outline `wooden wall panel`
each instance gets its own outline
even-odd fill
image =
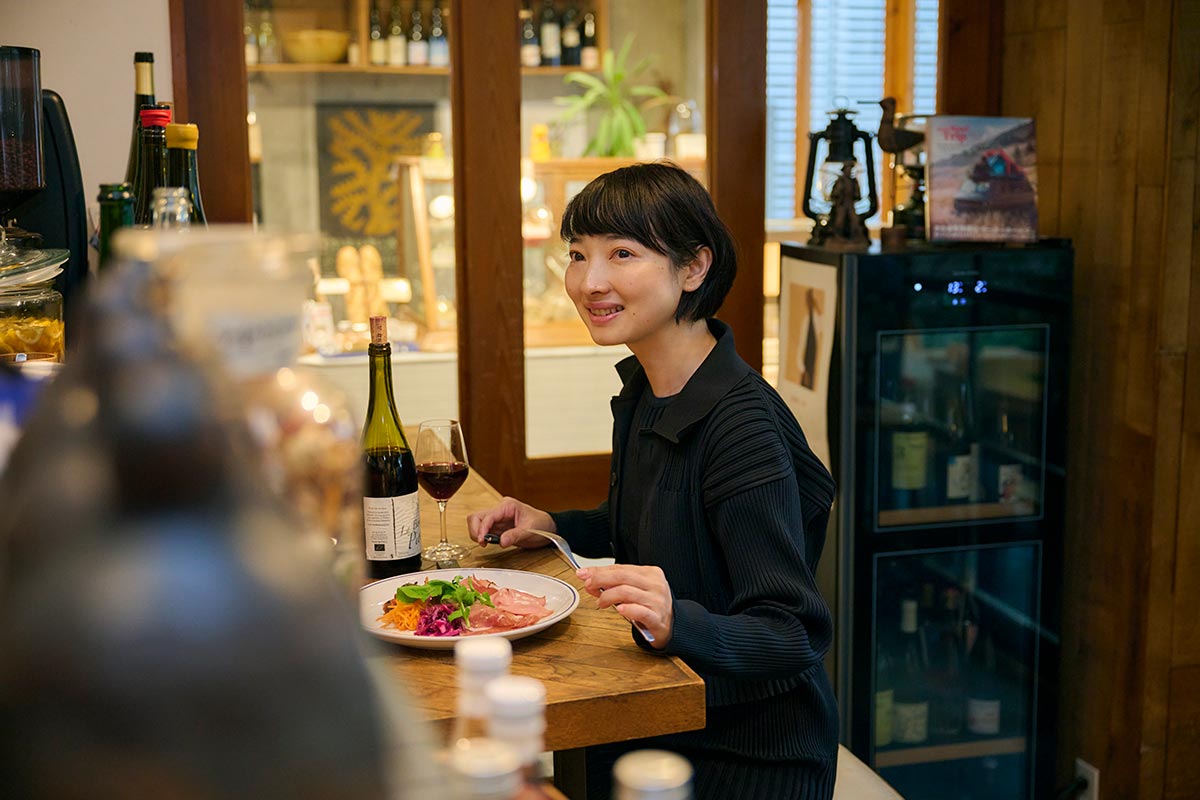
[[[1200,683],[1200,667],[1187,667],[1175,671],[1171,680],[1172,718],[1169,736],[1167,764],[1167,779],[1162,800],[1195,800],[1200,790],[1200,760],[1197,756],[1200,751],[1200,694],[1196,688]]]

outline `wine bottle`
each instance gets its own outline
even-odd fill
[[[139,153],[139,165],[134,188],[136,202],[134,220],[137,225],[150,224],[154,189],[167,185],[166,143],[165,126],[171,122],[171,108],[158,104],[141,110],[141,145]]]
[[[875,671],[874,713],[873,727],[875,748],[886,747],[892,743],[894,736],[894,714],[895,690],[894,683],[897,664],[893,656],[891,636],[886,638],[881,635],[876,656]]]
[[[408,50],[408,63],[413,66],[425,66],[429,64],[429,44],[423,24],[420,0],[414,0],[410,17],[410,26]]]
[[[259,62],[259,56],[256,20],[258,12],[254,0],[248,0],[244,5],[243,16],[243,31],[244,59],[247,66],[256,66]]]
[[[613,781],[616,800],[690,800],[693,796],[691,785],[693,770],[686,758],[675,753],[659,750],[638,750],[622,755],[613,765]]]
[[[561,18],[561,57],[563,66],[579,66],[581,62],[581,42],[579,10],[573,0],[566,5]]]
[[[906,744],[922,743],[929,738],[929,695],[926,683],[926,673],[927,661],[918,631],[917,600],[905,599],[901,604],[900,650],[902,654],[899,677],[894,690],[894,741]]]
[[[167,152],[167,185],[186,189],[191,206],[191,224],[195,225],[208,226],[200,192],[197,164],[198,127],[194,124],[168,124],[165,128],[165,133]]]
[[[150,52],[136,52],[134,57],[135,75],[135,87],[133,119],[130,145],[124,181],[136,186],[135,180],[141,144],[141,127],[140,112],[143,106],[152,106],[156,103],[154,84],[154,55]]]
[[[1001,725],[1002,702],[1001,683],[998,677],[994,643],[988,631],[983,628],[979,619],[978,605],[973,592],[969,591],[964,599],[964,640],[967,644],[967,668],[965,714],[967,731],[978,736],[993,736],[999,734]]]
[[[970,389],[968,380],[964,377],[947,404],[946,427],[946,438],[942,459],[944,486],[944,502],[949,505],[978,501],[978,445],[974,438],[973,413],[970,407]]]
[[[484,691],[488,707],[488,736],[493,739],[510,743],[516,750],[522,766],[522,784],[516,800],[550,800],[550,796],[542,787],[538,757],[544,748],[545,712],[545,687],[539,680],[529,677],[512,675],[497,678],[487,683]]]
[[[532,11],[527,5],[520,10],[519,15],[521,30],[520,53],[520,62],[522,67],[538,67],[541,63],[541,50],[538,30],[534,23]]]
[[[367,415],[363,433],[363,446],[365,470],[363,508],[368,577],[375,580],[420,570],[421,550],[416,464],[395,408],[391,372],[391,348],[387,338],[386,317],[370,317],[371,342],[368,348],[370,363],[370,382]]]
[[[910,380],[906,380],[899,406],[899,418],[891,433],[891,472],[892,508],[916,508],[921,505],[928,489],[928,467],[930,448],[930,434],[928,425],[918,406],[915,384]]]
[[[101,271],[107,267],[111,259],[112,238],[115,231],[123,227],[131,227],[134,223],[134,210],[135,200],[130,183],[117,183],[115,184],[101,184],[98,198],[100,211],[98,264]]]
[[[993,450],[989,472],[989,479],[984,487],[984,491],[993,492],[998,502],[1008,504],[1017,503],[1024,495],[1024,468],[1017,457],[1017,448],[1016,437],[1013,430],[1009,404],[1007,400],[999,399],[997,406],[996,435],[996,446]]]
[[[561,57],[561,28],[558,15],[554,7],[554,0],[543,0],[543,6],[540,17],[539,31],[541,46],[541,66],[560,66],[562,62]]]
[[[597,42],[596,21],[594,12],[589,11],[584,13],[580,41],[580,65],[583,69],[590,70],[598,69],[600,65],[600,56]]]
[[[403,29],[403,13],[400,0],[393,0],[390,12],[390,28],[387,42],[388,48],[388,58],[387,63],[391,66],[405,66],[407,62],[407,38]]]
[[[272,0],[261,0],[261,5],[258,29],[258,55],[260,64],[274,64],[280,61],[279,41],[274,31]]]
[[[930,660],[929,674],[932,691],[930,710],[930,734],[939,737],[954,737],[961,734],[964,726],[965,678],[963,671],[963,655],[961,593],[955,586],[944,590],[940,619],[935,625],[926,627],[926,650]]]
[[[449,65],[449,46],[445,28],[445,14],[442,8],[441,0],[434,0],[430,15],[429,46],[429,62],[430,66],[445,67]]]
[[[376,66],[386,65],[388,61],[388,45],[384,35],[379,9],[376,0],[370,0],[369,21],[369,48],[368,52],[370,64]]]

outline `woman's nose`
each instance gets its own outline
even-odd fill
[[[582,289],[587,293],[592,294],[603,293],[607,291],[609,286],[608,272],[603,262],[589,261],[583,265],[583,275],[581,283]]]

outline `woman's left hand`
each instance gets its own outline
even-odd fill
[[[616,565],[584,568],[577,572],[587,592],[598,599],[597,607],[602,608],[613,606],[626,619],[640,623],[654,635],[653,648],[662,650],[670,640],[673,621],[673,596],[665,575],[659,567],[617,564]]]

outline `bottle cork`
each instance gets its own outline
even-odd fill
[[[388,344],[387,329],[387,317],[383,316],[373,316],[369,319],[372,344]]]

